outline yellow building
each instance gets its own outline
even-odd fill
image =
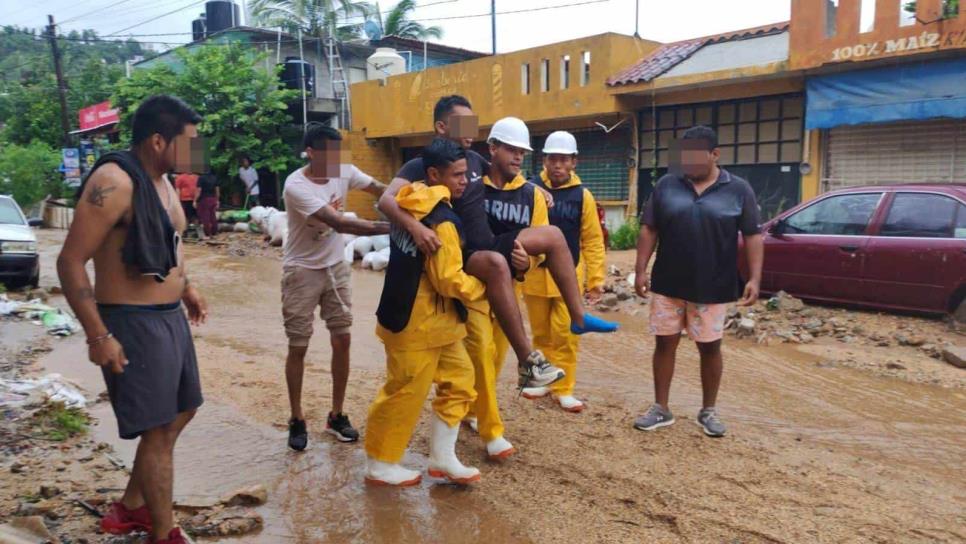
[[[568,130],[576,134],[581,153],[578,170],[584,182],[608,210],[611,224],[619,224],[634,197],[637,178],[636,151],[636,116],[632,110],[622,110],[619,97],[606,91],[606,83],[610,76],[655,50],[660,43],[609,33],[429,69],[351,85],[353,135],[363,135],[368,146],[353,145],[353,157],[389,153],[396,167],[417,153],[432,138],[432,112],[437,98],[458,93],[469,99],[480,121],[478,145],[482,146],[490,126],[498,119],[512,115],[522,119],[530,126],[533,149],[540,149],[546,135],[555,130]],[[539,168],[540,153],[534,153],[524,168],[532,174]]]

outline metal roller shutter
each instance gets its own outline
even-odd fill
[[[939,183],[966,182],[966,119],[942,119],[936,120],[839,127],[829,129],[823,185],[825,190],[862,185],[883,185],[905,183]]]

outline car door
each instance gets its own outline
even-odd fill
[[[774,291],[783,290],[799,297],[851,302],[862,293],[862,273],[869,223],[882,199],[883,192],[872,191],[859,193],[833,194],[789,215],[765,236],[765,275],[770,276],[769,283]]]
[[[966,205],[948,195],[925,192],[897,192],[894,196],[877,235],[871,237],[866,252],[864,300],[870,303],[929,311],[945,312],[951,295],[966,268],[966,232],[957,227],[958,216],[966,214]]]

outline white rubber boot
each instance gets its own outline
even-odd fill
[[[522,389],[521,395],[525,398],[532,400],[535,400],[546,396],[550,393],[550,389],[547,387],[527,387]]]
[[[468,417],[463,420],[464,424],[468,425],[470,429],[474,432],[478,433],[478,419],[475,417]]]
[[[507,440],[502,436],[492,440],[486,444],[486,448],[488,457],[491,461],[499,461],[504,460],[516,453],[515,447]]]
[[[455,448],[459,430],[459,425],[451,427],[434,413],[432,420],[430,446],[429,475],[435,478],[445,478],[451,482],[464,485],[480,481],[480,473],[478,469],[464,466],[456,457]]]
[[[367,484],[381,486],[397,486],[401,487],[417,485],[421,480],[421,474],[417,471],[410,470],[398,464],[392,464],[383,462],[367,457],[367,468],[365,480]]]
[[[564,395],[557,397],[557,400],[562,409],[571,413],[579,413],[584,410],[585,406],[579,399],[571,395]]]

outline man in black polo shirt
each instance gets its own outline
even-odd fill
[[[717,437],[725,435],[725,429],[716,412],[715,405],[723,368],[720,347],[727,304],[739,299],[738,305],[749,306],[758,299],[764,251],[758,207],[754,193],[748,182],[718,167],[719,152],[716,133],[708,127],[698,126],[685,131],[680,142],[680,166],[659,180],[642,214],[642,226],[638,242],[635,289],[643,297],[649,288],[652,292],[650,330],[657,338],[653,361],[655,403],[634,424],[635,428],[648,431],[673,424],[675,420],[667,404],[681,332],[685,330],[697,344],[700,355],[703,402],[697,421],[707,435]],[[738,232],[744,235],[751,276],[742,288],[737,269]],[[647,266],[656,246],[657,256],[651,278],[647,273]]]

